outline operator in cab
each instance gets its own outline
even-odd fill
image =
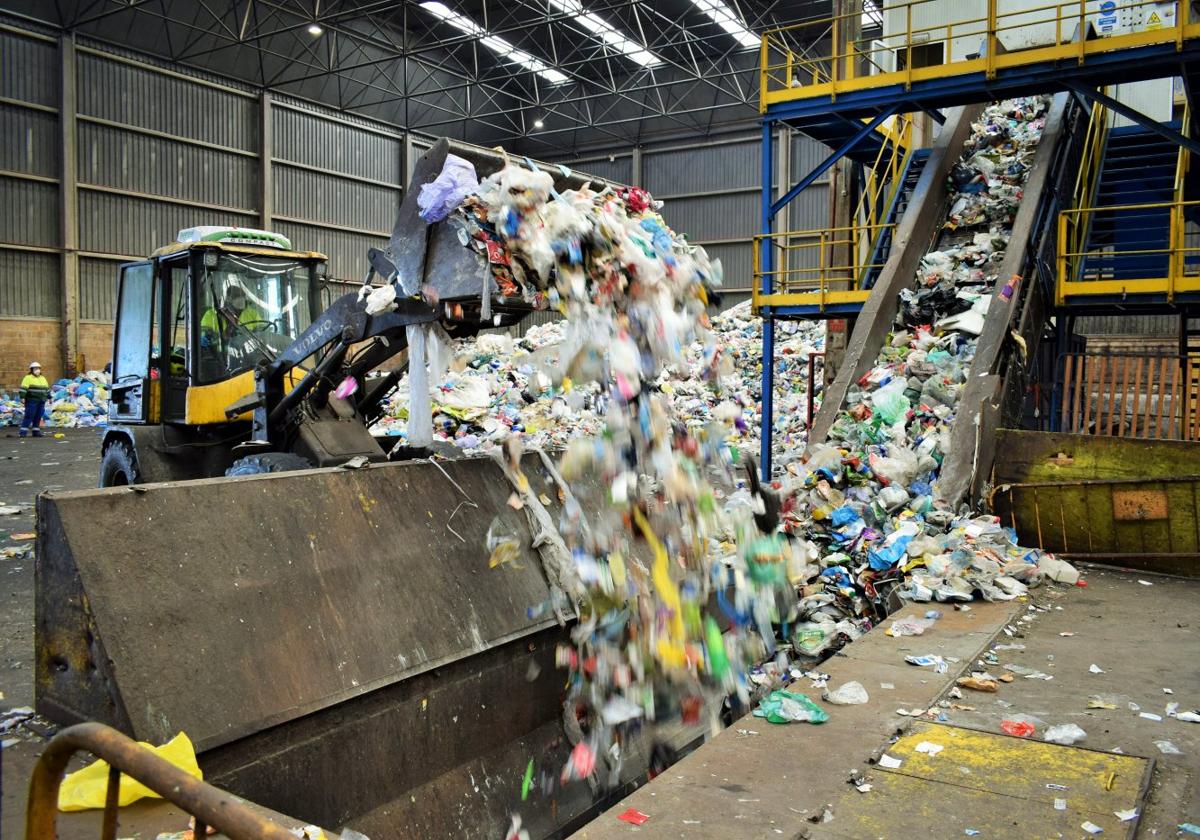
[[[250,302],[245,288],[235,281],[226,287],[223,300],[218,301],[204,312],[200,321],[200,345],[202,357],[201,364],[207,378],[220,377],[245,368],[249,357],[254,353],[254,347],[258,342],[253,332],[262,328],[264,322],[262,313]]]
[[[226,290],[224,303],[208,308],[200,320],[201,346],[223,347],[227,344],[239,325],[249,329],[250,325],[263,323],[263,316],[255,307],[249,304],[245,289],[235,283]]]

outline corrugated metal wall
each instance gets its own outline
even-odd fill
[[[752,284],[752,237],[759,232],[761,192],[761,136],[749,135],[701,145],[650,147],[637,152],[627,149],[562,162],[576,170],[642,186],[664,203],[663,216],[672,227],[722,261],[725,278],[725,304],[743,300]],[[783,224],[790,230],[810,230],[828,225],[828,177],[819,180],[788,206]],[[778,142],[790,147],[786,157],[793,180],[817,165],[829,152],[823,145],[799,135],[783,136]],[[781,182],[790,174],[781,170]]]
[[[58,199],[58,49],[55,41],[4,31],[0,33],[0,135],[0,317],[58,318],[62,309],[56,248],[60,238]]]
[[[81,40],[75,48],[77,210],[79,262],[78,313],[81,321],[112,321],[117,266],[174,240],[178,229],[200,224],[261,226],[267,213],[269,226],[291,237],[297,248],[324,252],[330,256],[330,279],[358,283],[364,271],[367,248],[383,244],[393,225],[402,195],[405,138],[402,130],[276,95],[266,103],[259,94],[208,76],[183,72]],[[0,35],[0,316],[63,318],[61,195],[59,106],[63,53],[57,38],[7,27]],[[264,202],[263,137],[264,109],[268,109],[272,136],[270,194]]]

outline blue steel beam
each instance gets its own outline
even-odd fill
[[[869,122],[864,124],[858,131],[791,188],[785,195],[771,205],[769,209],[772,218],[805,189],[813,183],[856,146],[874,131],[887,119],[896,113],[896,106],[886,108]]]
[[[760,242],[760,263],[762,283],[761,294],[771,294],[773,289],[773,254],[770,236],[774,215],[773,204],[775,169],[775,148],[773,134],[773,121],[768,118],[763,120],[762,131],[761,167],[762,187],[760,232],[764,235]],[[774,349],[774,322],[769,308],[765,308],[760,312],[763,319],[760,442],[760,467],[764,484],[770,481],[772,462],[773,399],[774,375],[773,363]]]
[[[1092,89],[1080,83],[1068,82],[1065,86],[1074,93],[1104,106],[1127,118],[1150,131],[1159,135],[1176,145],[1183,146],[1193,153],[1200,155],[1200,142],[1181,133],[1159,122],[1126,104],[1098,90]]]

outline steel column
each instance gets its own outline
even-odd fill
[[[260,97],[260,222],[263,229],[270,230],[273,223],[273,129],[272,97],[271,92],[263,91]]]
[[[775,149],[772,120],[764,119],[762,125],[761,165],[762,169],[762,196],[760,230],[762,285],[759,293],[769,295],[773,290],[773,255],[771,238],[772,224],[776,211],[772,202],[774,191],[775,167]],[[764,483],[770,480],[772,463],[773,397],[774,375],[773,365],[774,349],[774,324],[770,307],[760,310],[763,321],[760,450],[760,467]]]
[[[77,175],[78,165],[76,119],[77,99],[76,47],[73,35],[64,35],[59,40],[60,64],[60,89],[59,118],[60,140],[60,185],[59,194],[60,234],[62,249],[60,260],[61,294],[61,334],[62,376],[73,377],[79,372],[79,224]]]

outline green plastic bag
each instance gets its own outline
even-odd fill
[[[805,695],[781,690],[776,690],[767,695],[753,712],[754,716],[766,718],[771,723],[784,724],[796,721],[804,721],[815,724],[825,723],[829,718],[828,714]]]

